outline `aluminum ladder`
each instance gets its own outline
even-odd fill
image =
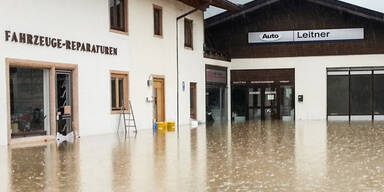
[[[127,112],[125,108],[126,107],[122,107],[122,111],[121,115],[123,116],[125,132],[127,133],[127,131],[129,132],[131,127],[132,127],[136,130],[133,131],[137,133],[137,129],[134,114],[133,109],[130,101],[128,101],[129,107],[129,111]]]

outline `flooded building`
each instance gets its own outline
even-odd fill
[[[203,11],[210,5],[230,10],[236,9],[235,5],[225,0],[206,1],[176,0],[118,0],[48,1],[44,0],[34,1],[6,0],[0,2],[0,15],[3,19],[0,26],[2,36],[0,44],[0,80],[0,145],[24,142],[54,139],[57,133],[66,134],[73,131],[76,136],[81,136],[116,132],[123,107],[127,110],[129,101],[131,101],[138,129],[151,129],[153,121],[177,121],[177,109],[179,109],[180,124],[189,124],[190,117],[205,123],[205,66],[203,62],[204,25]],[[190,110],[190,98],[194,100],[194,111]],[[179,93],[176,89],[180,81]]]
[[[334,0],[319,1],[315,0],[255,0],[243,5],[240,11],[235,13],[225,12],[209,18],[205,20],[206,64],[227,67],[230,81],[228,83],[229,118],[236,122],[248,120],[328,120],[379,120],[384,119],[384,103],[382,99],[384,95],[384,14],[340,1]],[[207,103],[211,102],[208,98]]]

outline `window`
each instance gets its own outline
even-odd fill
[[[188,19],[184,19],[184,31],[185,43],[185,47],[192,48],[193,48],[193,21]]]
[[[111,101],[112,109],[113,111],[125,109],[128,109],[128,75],[126,74],[116,73],[112,73],[111,76]]]
[[[384,76],[381,72],[381,74],[375,74],[374,77],[374,105],[375,103],[374,109],[374,113],[377,114],[384,114],[384,85]]]
[[[328,114],[331,115],[345,115],[349,114],[349,76],[347,75],[339,75],[335,76],[328,76],[327,83],[328,89],[327,93],[328,107]]]
[[[372,112],[372,86],[371,75],[351,75],[350,78],[350,94],[351,102],[350,100],[351,106],[350,105],[351,115],[370,115]]]
[[[158,36],[162,36],[163,34],[162,23],[163,25],[162,18],[162,8],[158,6],[154,5],[154,35]]]
[[[125,32],[127,31],[126,16],[126,0],[109,0],[110,2],[110,27],[111,29]]]
[[[345,120],[346,117],[352,120],[356,119],[357,120],[382,119],[384,118],[384,103],[382,98],[384,97],[384,90],[383,86],[384,80],[384,69],[380,67],[368,67],[364,68],[342,68],[328,69],[327,82],[327,98],[328,118],[332,116],[332,119],[341,119]],[[333,118],[337,116],[342,118]]]
[[[11,138],[16,138],[29,136],[50,135],[50,123],[49,112],[50,106],[49,98],[50,90],[49,82],[50,76],[50,71],[46,69],[22,68],[10,67],[10,83],[10,98],[11,132]]]

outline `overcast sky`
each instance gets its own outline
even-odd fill
[[[342,0],[344,1],[353,4],[363,7],[381,12],[383,12],[384,14],[384,0]],[[219,13],[223,11],[223,10],[216,8],[211,6],[207,11],[205,14],[206,19],[207,18]],[[246,3],[251,1],[253,0],[229,0],[235,3],[239,3],[241,4]]]

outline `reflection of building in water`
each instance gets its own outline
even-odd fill
[[[76,143],[72,144],[68,143],[63,143],[57,147],[56,144],[52,144],[44,146],[40,146],[25,148],[15,148],[10,150],[10,168],[11,172],[10,179],[11,183],[10,184],[12,191],[52,191],[55,189],[66,191],[78,191],[80,188],[80,183],[81,181],[79,171],[80,171],[79,160],[79,145]]]
[[[120,141],[120,139],[114,148],[113,147],[112,154],[112,168],[113,172],[112,177],[112,183],[113,191],[129,191],[129,189],[131,182],[131,176],[132,172],[131,167],[132,166],[131,161],[132,154],[131,153],[131,145],[130,140],[126,140]]]
[[[166,184],[167,176],[167,168],[168,170],[167,162],[168,158],[167,157],[166,135],[158,135],[158,136],[154,138],[153,153],[153,159],[154,167],[153,172],[154,170],[153,180],[155,181],[157,188],[157,190],[162,191],[167,191],[167,182]]]
[[[11,149],[10,154],[10,169],[11,173],[10,178],[11,191],[43,191],[50,186],[46,186],[40,181],[48,181],[52,179],[46,169],[50,169],[50,167],[46,167],[46,163],[50,161],[49,157],[48,146],[40,146],[42,147],[21,148]],[[28,156],[28,158],[25,157]]]
[[[295,137],[295,162],[296,180],[297,186],[301,186],[305,189],[306,187],[310,188],[317,187],[324,187],[328,174],[328,167],[327,160],[328,162],[327,143],[327,122],[323,121],[300,121],[296,122]]]

